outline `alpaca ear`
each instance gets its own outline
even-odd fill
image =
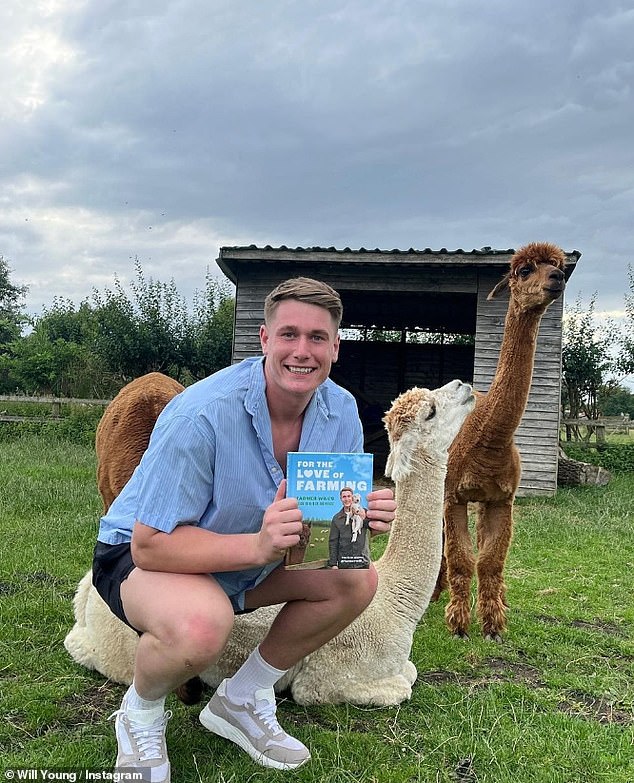
[[[510,277],[510,271],[502,279],[493,289],[487,296],[487,301],[494,299],[495,297],[503,291],[508,288]]]
[[[410,467],[408,456],[403,448],[402,440],[398,440],[396,443],[392,444],[385,468],[385,475],[389,478],[396,482],[401,480],[409,473]]]
[[[394,458],[394,454],[393,449],[390,449],[386,463],[385,472],[385,477],[391,478],[393,469]]]
[[[396,482],[400,481],[408,476],[412,469],[412,459],[417,443],[417,436],[410,431],[406,431],[403,436],[394,441],[390,438],[390,450],[386,464],[385,471],[386,476]]]

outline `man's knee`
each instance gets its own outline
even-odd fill
[[[375,595],[378,587],[378,573],[372,564],[366,572],[366,594],[367,598],[366,607],[371,602]]]
[[[341,583],[338,587],[341,595],[345,598],[346,603],[353,604],[357,609],[359,613],[369,605],[375,595],[378,585],[378,575],[373,565],[368,569],[340,569],[337,573],[340,575]]]
[[[174,644],[181,649],[181,653],[193,670],[199,672],[217,662],[223,651],[233,627],[234,616],[232,608],[228,606],[214,606],[213,613],[194,611],[187,613],[173,629],[173,636]]]

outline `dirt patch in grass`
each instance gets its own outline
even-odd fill
[[[97,724],[104,721],[109,715],[119,707],[121,696],[121,686],[115,683],[105,682],[68,695],[59,700],[57,715],[35,727],[32,722],[23,711],[15,710],[7,715],[6,720],[10,724],[22,734],[31,738],[36,738],[44,736],[51,732],[56,732],[62,730],[75,731],[79,726]]]
[[[72,693],[59,700],[57,714],[49,720],[36,725],[21,710],[15,710],[8,715],[6,719],[22,735],[32,739],[45,736],[51,732],[68,731],[72,734],[80,726],[100,723],[119,707],[121,699],[121,687],[115,683],[106,682],[100,685],[95,685],[76,693]]]
[[[43,571],[37,571],[33,572],[16,572],[13,576],[13,581],[0,581],[0,596],[4,595],[9,596],[18,594],[26,589],[41,588],[54,588],[59,597],[65,599],[72,599],[75,593],[75,588],[68,585],[66,580]]]
[[[0,581],[0,596],[5,596],[17,594],[21,590],[20,586],[12,582]]]
[[[475,672],[471,674],[460,673],[440,670],[440,671],[425,672],[419,674],[418,681],[432,685],[449,683],[470,688],[481,688],[497,682],[508,682],[528,684],[532,687],[543,687],[544,683],[541,678],[539,670],[531,666],[516,662],[511,662],[495,657],[489,657],[484,659]]]
[[[484,660],[473,674],[458,673],[444,670],[420,673],[417,681],[432,685],[453,684],[473,690],[485,687],[494,683],[521,683],[534,688],[543,688],[547,687],[536,668],[520,663],[506,661],[499,658],[491,657]],[[558,704],[558,709],[568,715],[597,721],[606,724],[629,725],[634,724],[634,713],[623,704],[608,696],[598,696],[582,691],[568,691]]]
[[[535,617],[540,622],[551,625],[567,625],[570,627],[578,628],[592,632],[599,632],[611,636],[621,638],[627,638],[628,634],[619,626],[615,623],[603,620],[600,618],[594,618],[591,621],[581,620],[564,621],[560,619],[546,615],[539,615]]]
[[[65,584],[63,580],[46,572],[41,571],[31,572],[15,572],[13,581],[0,581],[0,595],[13,595],[23,590],[25,585],[61,586]]]
[[[591,631],[598,631],[605,634],[621,638],[626,638],[627,634],[616,624],[596,618],[591,621],[577,620],[570,622],[571,626],[584,629]]]
[[[477,778],[473,763],[473,759],[470,757],[466,757],[458,762],[454,768],[450,770],[450,779],[456,783],[477,783]]]
[[[582,691],[569,691],[557,707],[563,712],[569,715],[597,721],[604,724],[630,725],[634,723],[634,714],[615,702],[611,698],[598,697]]]
[[[290,725],[300,727],[304,727],[307,722],[322,729],[335,733],[342,730],[347,732],[370,733],[376,731],[376,720],[372,720],[368,718],[354,718],[350,715],[343,726],[341,720],[314,712],[308,715],[302,712],[297,714],[286,711],[283,714],[283,721],[284,726]],[[278,718],[280,714],[280,710],[278,710]]]
[[[22,580],[28,583],[37,584],[58,585],[63,584],[63,580],[48,573],[43,571],[37,571],[30,573],[20,573],[16,575],[21,577]]]
[[[79,692],[70,694],[61,699],[59,703],[63,716],[58,720],[65,723],[65,715],[71,716],[72,725],[85,724],[93,724],[101,722],[106,717],[119,707],[121,699],[121,692],[122,686],[116,683],[107,682],[91,686]]]

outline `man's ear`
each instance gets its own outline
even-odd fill
[[[259,334],[262,352],[265,356],[267,354],[268,334],[266,324],[260,324]]]
[[[338,332],[334,343],[333,352],[333,356],[332,360],[334,364],[338,359],[340,344],[340,336]]]

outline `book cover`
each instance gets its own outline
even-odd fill
[[[287,496],[297,498],[299,507],[303,515],[303,530],[299,544],[287,552],[286,568],[368,568],[370,563],[369,538],[367,514],[367,494],[372,490],[373,468],[373,455],[364,453],[337,453],[291,452],[287,456]]]

